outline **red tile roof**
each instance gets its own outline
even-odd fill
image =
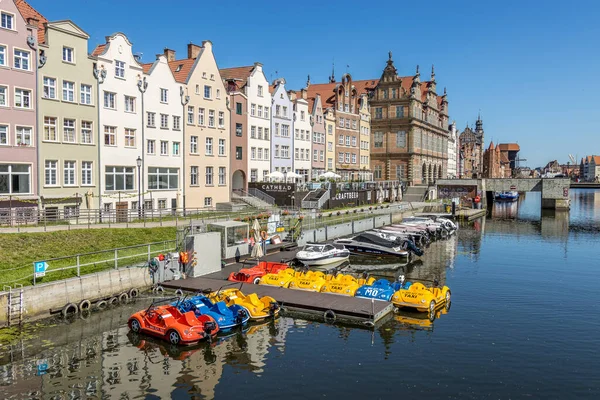
[[[22,16],[26,21],[30,18],[38,19],[38,32],[37,30],[38,42],[39,44],[45,43],[45,31],[44,24],[49,21],[24,0],[15,0],[15,4]]]
[[[184,59],[180,60],[172,61],[168,63],[171,70],[176,81],[180,83],[185,83],[194,64],[196,59],[194,58],[192,59]]]
[[[142,64],[143,72],[147,74],[151,68],[154,63],[145,63],[147,64]]]
[[[499,146],[501,151],[520,151],[520,147],[518,144],[514,143],[503,143],[498,145]]]
[[[106,45],[107,44],[101,44],[97,46],[96,47],[92,52],[91,55],[93,56],[97,56],[101,54],[105,51]]]
[[[247,83],[247,79],[251,74],[254,68],[254,65],[250,66],[246,66],[220,69],[221,78],[224,80],[229,80],[234,79],[238,81],[237,84],[238,88],[242,89]]]

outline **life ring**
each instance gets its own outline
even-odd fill
[[[137,297],[139,294],[139,290],[136,288],[132,288],[129,292],[129,296],[132,298]]]
[[[66,317],[70,314],[74,314],[78,313],[78,309],[76,305],[73,303],[69,303],[63,307],[62,312],[63,317]]]
[[[119,300],[119,302],[123,303],[127,301],[129,299],[129,295],[125,292],[123,293],[121,293],[118,298]]]
[[[261,231],[260,235],[263,240],[266,240],[268,236],[266,231],[262,230],[264,231]]]
[[[80,311],[89,310],[91,306],[91,302],[89,300],[85,299],[79,303],[79,309]]]
[[[330,322],[332,323],[336,321],[336,314],[331,310],[327,310],[324,314],[324,319],[326,322]]]

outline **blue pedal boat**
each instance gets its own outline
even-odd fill
[[[228,306],[222,301],[212,303],[208,297],[201,295],[197,295],[192,297],[182,299],[177,302],[173,303],[181,312],[194,311],[196,316],[203,315],[210,315],[217,323],[220,330],[227,330],[247,323],[250,318],[250,314],[246,308],[236,304]]]
[[[390,301],[395,292],[401,289],[407,289],[411,286],[411,282],[396,281],[392,283],[386,279],[379,279],[371,285],[365,285],[358,288],[355,294],[355,297],[368,299],[372,299],[380,301]]]

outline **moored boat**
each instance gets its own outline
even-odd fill
[[[334,246],[330,244],[322,244],[308,243],[296,255],[296,259],[306,266],[321,266],[347,260],[350,253],[344,246]]]
[[[402,257],[409,257],[409,252],[405,250],[397,243],[390,241],[371,233],[362,233],[351,238],[342,239],[338,239],[334,241],[335,244],[344,245],[352,254],[371,255],[378,255]]]

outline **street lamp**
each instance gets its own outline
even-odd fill
[[[138,216],[141,220],[141,172],[142,160],[140,156],[138,156],[136,160],[138,171]]]

